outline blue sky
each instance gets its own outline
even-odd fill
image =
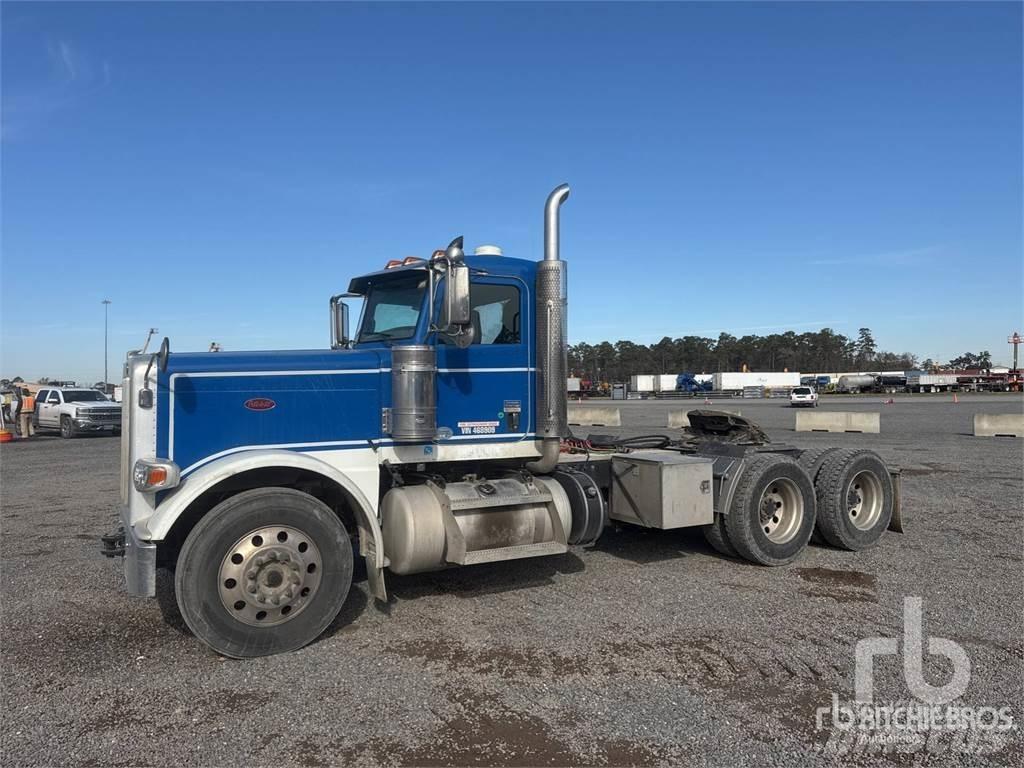
[[[680,335],[872,328],[881,348],[946,359],[964,351],[991,350],[997,360],[1008,360],[1007,334],[1022,325],[1022,68],[1020,4],[415,4],[2,4],[2,376],[102,378],[103,297],[110,298],[111,372],[153,325],[179,350],[204,349],[215,339],[227,349],[323,347],[328,339],[327,298],[354,274],[378,268],[390,258],[425,254],[463,233],[468,245],[499,243],[508,255],[540,258],[542,200],[555,184],[568,180],[574,189],[564,211],[563,254],[570,262],[570,341],[630,339],[646,343]]]

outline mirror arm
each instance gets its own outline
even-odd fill
[[[330,332],[329,336],[330,340],[330,349],[337,349],[336,328],[337,323],[336,319],[337,305],[340,295],[332,295],[329,300],[329,310]]]
[[[347,292],[332,296],[329,301],[330,315],[330,349],[350,348],[354,340],[348,338],[348,306],[341,300],[347,298],[364,298],[361,294]],[[338,328],[339,319],[343,320],[342,327]]]
[[[438,250],[433,254],[428,271],[429,275],[428,288],[429,297],[427,333],[443,333],[446,331],[434,322],[434,308],[436,292],[435,280],[436,276],[435,271],[435,265],[443,262],[445,275],[449,273],[451,269],[451,262],[444,250]]]

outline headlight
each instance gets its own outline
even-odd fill
[[[154,459],[140,459],[135,464],[133,470],[133,480],[136,490],[143,492],[150,492],[172,488],[178,485],[180,481],[180,470],[174,462],[168,460]]]
[[[75,413],[74,414],[75,418],[79,418],[81,415],[80,409],[76,407],[75,409]]]

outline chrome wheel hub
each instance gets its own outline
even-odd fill
[[[793,539],[801,527],[804,513],[803,497],[795,482],[786,478],[781,478],[769,483],[762,495],[759,505],[760,524],[763,531],[769,540],[777,544],[783,544]]]
[[[884,498],[881,482],[873,472],[863,471],[854,476],[847,490],[847,508],[850,519],[854,526],[861,530],[868,530],[876,524],[881,514]]]
[[[226,553],[219,571],[219,594],[225,608],[236,620],[255,626],[272,626],[291,620],[313,599],[320,584],[322,560],[319,551],[313,542],[304,532],[289,526],[266,526],[251,531],[237,541]]]

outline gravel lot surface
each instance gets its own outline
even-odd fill
[[[1024,692],[1024,514],[1024,439],[971,437],[972,414],[1022,412],[1019,395],[905,396],[886,406],[880,398],[826,398],[823,409],[881,411],[882,435],[794,433],[793,411],[777,401],[718,401],[715,407],[736,408],[765,428],[773,440],[808,447],[833,444],[875,448],[887,461],[903,466],[906,535],[887,534],[877,548],[857,554],[812,545],[791,567],[768,569],[718,557],[696,531],[609,530],[595,548],[556,556],[388,580],[393,600],[384,607],[369,599],[365,581],[356,582],[340,617],[317,643],[291,655],[240,662],[218,658],[188,634],[164,577],[159,601],[128,598],[121,590],[120,562],[100,557],[97,536],[114,527],[118,490],[118,440],[101,437],[65,441],[49,436],[0,448],[2,491],[2,764],[7,765],[637,765],[702,764],[735,766],[848,764],[1021,765]],[[1009,707],[1019,727],[1001,739],[946,735],[911,754],[854,749],[834,731],[816,729],[815,709],[852,699],[855,643],[870,636],[902,637],[904,596],[923,597],[925,634],[958,642],[971,659],[971,679],[961,705]],[[666,412],[687,403],[622,402],[623,435],[665,430]],[[876,700],[909,700],[900,660],[889,656],[876,661]],[[938,656],[926,657],[925,675],[935,686],[948,682],[953,667]]]

